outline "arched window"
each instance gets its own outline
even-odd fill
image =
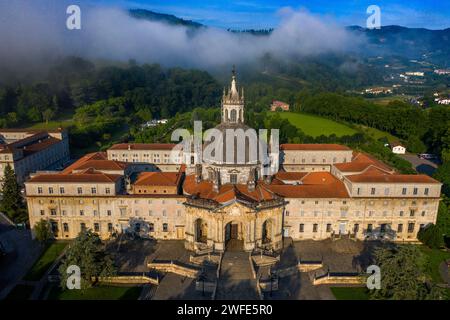
[[[231,116],[230,119],[231,117],[231,122],[236,122],[237,120],[237,114],[236,110],[232,110],[231,112]]]
[[[228,113],[228,109],[225,109],[225,121],[228,121],[229,120]]]

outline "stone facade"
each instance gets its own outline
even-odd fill
[[[68,137],[66,130],[59,130],[46,132],[34,130],[10,129],[0,129],[0,184],[3,179],[4,169],[9,164],[16,174],[18,183],[21,184],[33,173],[40,170],[54,169],[65,164],[70,159]]]

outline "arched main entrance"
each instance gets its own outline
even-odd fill
[[[196,220],[195,225],[195,241],[198,242],[203,243],[207,243],[208,233],[208,227],[207,222],[200,218]]]
[[[242,224],[243,223],[232,221],[228,223],[227,223],[225,227],[225,245],[227,250],[243,250]]]

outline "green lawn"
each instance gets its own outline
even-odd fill
[[[24,280],[35,281],[40,280],[47,270],[56,259],[61,253],[68,243],[64,241],[58,241],[50,244],[42,254],[38,260],[24,278]]]
[[[51,300],[137,300],[141,292],[142,288],[140,287],[128,287],[106,286],[96,286],[88,289],[82,290],[67,290],[61,291],[60,287],[55,286],[50,291],[48,299]]]
[[[6,297],[5,300],[28,300],[32,293],[34,289],[34,287],[33,286],[25,285],[16,285]]]
[[[420,246],[421,251],[426,255],[428,256],[430,263],[430,269],[428,273],[432,278],[434,283],[442,283],[444,282],[439,272],[439,265],[444,261],[448,259],[450,259],[450,252],[446,252],[438,249],[431,249],[425,246]]]
[[[299,113],[287,112],[278,112],[281,118],[288,119],[290,123],[299,128],[306,134],[315,137],[322,135],[328,136],[334,134],[339,137],[346,135],[352,135],[358,132],[357,131],[345,125],[331,120],[316,116]]]
[[[368,294],[367,289],[366,287],[330,287],[331,290],[333,294],[337,300],[368,300],[369,298]]]
[[[390,143],[395,142],[400,140],[396,137],[387,132],[382,131],[375,128],[368,127],[364,126],[358,126],[361,130],[374,139],[377,140],[384,137],[385,137]]]

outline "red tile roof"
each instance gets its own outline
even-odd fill
[[[180,173],[172,172],[142,172],[138,177],[134,185],[137,186],[177,186],[179,182],[181,175]]]
[[[376,167],[380,169],[389,173],[395,172],[391,167],[390,167],[379,160],[375,158],[364,153],[356,153],[351,162],[333,164],[337,169],[342,172],[361,172],[372,166]]]
[[[195,175],[190,175],[185,178],[184,189],[185,193],[195,196],[202,199],[211,200],[221,203],[225,203],[234,200],[238,200],[246,202],[256,202],[254,203],[279,199],[276,195],[267,188],[265,186],[262,182],[258,182],[254,191],[250,191],[247,185],[243,184],[231,185],[233,184],[225,184],[219,187],[219,192],[215,192],[213,189],[213,183],[209,181],[203,180],[199,183],[196,183],[195,179]]]
[[[82,170],[90,168],[101,171],[122,171],[131,164],[128,163],[109,160],[89,160],[72,169],[73,171],[76,170]]]
[[[409,175],[401,174],[383,174],[371,172],[365,172],[365,173],[353,175],[350,175],[346,177],[349,181],[353,182],[366,183],[423,183],[440,184],[440,182],[426,175],[422,174],[415,175],[413,174]]]
[[[107,156],[106,153],[102,152],[93,152],[95,153],[91,153],[87,154],[63,170],[62,173],[70,173],[74,170],[75,170],[87,162],[91,160],[107,160]]]
[[[132,143],[126,144],[128,143],[123,143],[121,144],[116,144],[112,146],[109,150],[161,150],[171,150],[177,145],[175,144],[156,144],[158,143],[152,144],[136,143]]]
[[[26,182],[31,183],[113,183],[117,181],[123,177],[121,175],[107,174],[96,171],[92,169],[88,169],[81,173],[71,174],[40,174],[33,177]]]
[[[346,146],[337,144],[282,144],[280,147],[281,150],[295,150],[314,151],[350,151],[351,149]]]
[[[307,176],[307,172],[290,172],[280,171],[275,174],[275,178],[279,180],[292,181],[298,181],[302,179],[306,174]]]

